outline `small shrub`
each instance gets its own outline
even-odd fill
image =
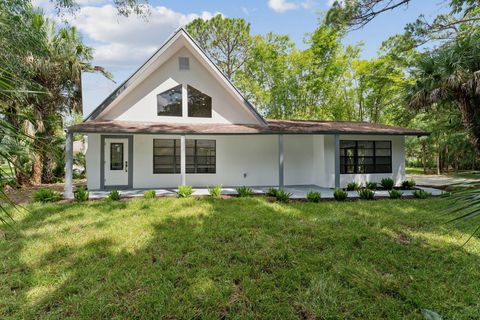
[[[155,190],[148,190],[143,193],[145,199],[154,199],[156,196],[156,194]]]
[[[76,192],[74,193],[74,197],[75,201],[80,202],[88,201],[89,197],[89,192],[87,191],[86,190],[84,186],[80,186]]]
[[[392,199],[399,199],[403,196],[403,192],[402,192],[398,190],[393,189],[389,191],[389,197]]]
[[[276,197],[279,190],[273,187],[269,187],[265,192],[265,195],[269,197]]]
[[[375,192],[370,189],[366,188],[363,188],[358,191],[359,198],[363,200],[373,200]]]
[[[414,180],[412,179],[409,179],[402,181],[401,185],[403,189],[412,189],[416,184]]]
[[[41,188],[39,189],[33,193],[33,201],[36,202],[40,202],[44,203],[51,202],[56,202],[60,200],[61,198],[61,194],[52,189],[45,188]]]
[[[381,185],[384,189],[388,190],[392,190],[394,186],[395,183],[393,179],[389,178],[383,178],[381,181]]]
[[[191,196],[193,192],[193,187],[188,185],[182,185],[178,187],[177,196],[180,198],[187,198]]]
[[[366,182],[365,185],[365,189],[374,190],[378,189],[377,188],[377,183],[375,182]]]
[[[355,191],[359,189],[360,187],[360,185],[356,182],[352,182],[347,184],[347,191]]]
[[[430,195],[431,197],[431,193],[425,191],[420,189],[421,190],[415,190],[413,193],[414,197],[420,199],[425,199],[429,197]]]
[[[340,188],[336,188],[334,192],[334,198],[338,201],[342,201],[347,199],[348,193]]]
[[[306,195],[308,203],[309,202],[317,203],[320,202],[321,197],[321,193],[316,191],[308,191],[307,195]]]
[[[120,200],[121,196],[119,191],[117,190],[112,190],[108,195],[108,199],[115,201],[116,201]]]
[[[222,189],[222,186],[220,185],[216,185],[208,189],[210,196],[215,197],[220,197]]]
[[[249,187],[246,186],[236,187],[236,192],[237,192],[239,197],[249,197],[253,195],[253,189]]]
[[[285,191],[286,190],[280,189],[277,192],[276,196],[276,200],[279,202],[285,203],[289,202],[289,200],[292,195],[293,194]]]

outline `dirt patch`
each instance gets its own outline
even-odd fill
[[[56,183],[54,184],[44,184],[36,186],[25,186],[18,188],[6,187],[5,190],[6,195],[16,204],[24,204],[32,202],[32,197],[34,192],[41,188],[47,188],[52,189],[58,192],[63,193],[64,189],[64,183]],[[76,180],[74,183],[74,191],[78,187],[82,185],[86,185],[86,180]]]

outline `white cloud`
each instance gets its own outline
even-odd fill
[[[275,11],[278,12],[282,13],[287,11],[294,10],[299,8],[299,5],[295,3],[291,2],[289,2],[286,0],[269,0],[268,2],[268,6]]]
[[[69,22],[77,27],[79,31],[93,41],[88,44],[94,48],[94,63],[110,68],[115,67],[126,67],[137,66],[148,58],[167,38],[175,30],[179,27],[187,24],[194,19],[200,17],[207,19],[214,15],[209,12],[183,14],[162,6],[150,7],[150,15],[145,18],[132,15],[127,18],[119,15],[116,8],[111,5],[105,5],[98,7],[90,6],[82,7]],[[87,2],[96,0],[83,0]]]
[[[248,16],[249,15],[249,11],[248,8],[244,7],[242,7],[241,10],[244,14]]]

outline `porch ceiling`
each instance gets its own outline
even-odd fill
[[[92,120],[71,126],[67,129],[72,132],[85,133],[131,133],[154,134],[224,134],[228,135],[259,134],[367,134],[390,135],[401,135],[420,136],[429,135],[429,133],[421,130],[363,122],[325,121],[301,120],[268,120],[266,125],[243,124],[205,123],[200,124],[184,123],[135,122],[131,121],[101,120]]]

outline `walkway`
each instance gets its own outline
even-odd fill
[[[321,198],[326,199],[334,199],[333,195],[334,191],[333,189],[319,187],[314,185],[303,185],[299,186],[287,186],[283,189],[292,194],[291,199],[306,199],[306,194],[310,191],[317,191],[321,193]],[[143,194],[146,189],[132,189],[128,190],[119,190],[122,197],[143,197]],[[176,196],[177,189],[150,189],[155,191],[157,196]],[[90,199],[96,199],[108,197],[109,191],[98,190],[90,191]],[[193,196],[209,196],[208,188],[193,188]],[[426,187],[417,187],[430,193],[435,196],[441,195],[442,191],[438,189]],[[234,187],[224,187],[222,190],[222,195],[236,195],[237,193]],[[253,187],[254,194],[264,194],[268,187]],[[375,196],[378,198],[385,197],[389,197],[388,191],[376,191]],[[359,197],[356,191],[348,191],[348,198],[354,199]],[[403,190],[403,197],[409,197],[413,196],[413,190]]]

